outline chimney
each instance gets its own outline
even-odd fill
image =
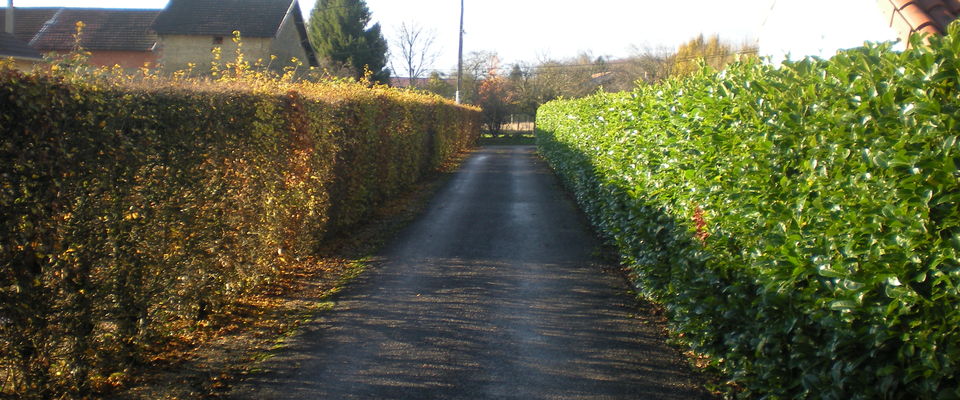
[[[7,10],[5,14],[5,32],[12,35],[14,32],[14,13],[13,0],[8,0]]]

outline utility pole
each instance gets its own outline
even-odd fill
[[[458,63],[457,82],[457,86],[455,100],[457,104],[461,104],[462,77],[463,67],[463,45],[464,23],[464,0],[461,0],[461,11],[460,20],[459,41]]]

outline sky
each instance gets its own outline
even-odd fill
[[[495,51],[504,66],[517,62],[535,63],[547,59],[561,60],[573,58],[583,53],[617,59],[649,49],[674,49],[680,44],[700,34],[717,34],[725,41],[759,45],[761,54],[778,61],[788,54],[795,59],[808,55],[829,57],[839,49],[860,46],[866,41],[896,40],[896,35],[885,24],[875,0],[599,0],[569,2],[553,0],[465,0],[464,52]],[[431,69],[449,73],[456,69],[460,2],[456,0],[365,0],[375,23],[380,23],[387,40],[393,40],[401,23],[416,24],[435,33],[438,56]],[[85,7],[163,8],[168,0],[14,0],[15,7],[50,6]],[[315,0],[299,0],[307,19]]]

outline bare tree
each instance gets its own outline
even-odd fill
[[[638,84],[647,84],[659,82],[669,77],[673,65],[675,61],[675,50],[667,47],[642,47],[633,46],[631,55],[616,66],[619,74],[617,82],[609,86],[611,90],[619,91],[630,90]]]
[[[728,65],[743,57],[756,57],[757,47],[747,42],[741,46],[723,41],[716,34],[706,38],[701,34],[678,47],[671,73],[672,76],[682,76],[691,74],[699,69],[700,60],[716,70],[722,70]]]
[[[461,101],[466,104],[472,104],[476,105],[478,100],[478,90],[482,82],[492,76],[496,75],[500,65],[499,57],[495,51],[475,51],[467,54],[463,62],[463,72],[461,90]]]
[[[426,71],[437,59],[438,52],[433,48],[436,40],[436,31],[426,29],[415,23],[408,24],[403,22],[396,32],[396,39],[394,44],[400,53],[402,63],[401,70],[392,65],[391,66],[394,71],[398,71],[405,70],[410,80],[410,86],[414,86],[417,79],[422,77]]]

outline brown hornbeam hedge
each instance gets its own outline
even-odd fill
[[[0,383],[3,394],[47,398],[87,393],[94,384],[142,360],[153,346],[161,346],[197,322],[208,319],[236,299],[276,277],[279,265],[310,255],[320,240],[363,219],[381,202],[401,192],[456,153],[474,144],[479,132],[479,112],[436,97],[345,82],[266,84],[179,82],[125,83],[103,78],[83,78],[55,72],[24,73],[0,67]]]

